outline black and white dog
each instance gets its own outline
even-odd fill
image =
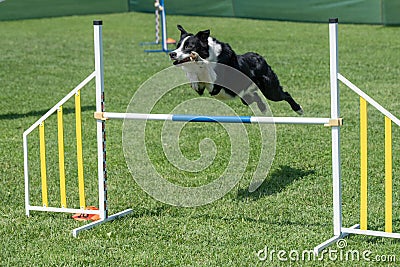
[[[233,87],[240,85],[241,88],[234,89],[221,86],[225,82],[217,82],[220,77],[225,76],[223,80],[235,77],[226,77],[227,70],[222,70],[217,66],[228,66],[237,70],[249,77],[254,84],[258,87],[266,98],[273,101],[287,101],[290,105],[292,109],[300,115],[303,115],[303,109],[288,93],[283,91],[278,78],[264,58],[256,53],[251,52],[241,55],[237,55],[232,49],[229,44],[221,42],[210,36],[210,30],[199,31],[197,34],[188,33],[181,25],[176,25],[181,33],[180,39],[175,50],[172,51],[169,55],[174,65],[178,65],[182,67],[190,81],[192,87],[199,95],[203,95],[205,88],[213,96],[219,99],[227,99],[239,96],[245,106],[256,102],[259,108],[262,112],[266,111],[266,106],[264,102],[257,93],[257,89],[249,84],[245,84],[238,82],[232,82]],[[192,62],[196,63],[184,64],[187,62]]]

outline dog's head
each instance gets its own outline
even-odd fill
[[[205,59],[209,57],[209,52],[208,39],[210,35],[210,30],[199,31],[197,34],[188,33],[181,25],[177,25],[178,29],[181,33],[180,39],[175,50],[174,50],[169,54],[170,58],[174,61],[173,64],[175,65],[191,61],[191,52],[196,52],[200,57]]]

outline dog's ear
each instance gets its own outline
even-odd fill
[[[201,41],[206,42],[207,42],[207,40],[210,35],[210,30],[205,30],[203,31],[199,31],[196,35]]]
[[[178,24],[177,27],[178,29],[181,33],[181,38],[184,36],[188,35],[188,33],[182,26]]]

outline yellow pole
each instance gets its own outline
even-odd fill
[[[64,148],[64,142],[63,121],[63,110],[62,106],[60,106],[57,113],[58,131],[58,143],[59,161],[59,165],[60,187],[60,191],[61,207],[65,208],[67,207],[66,200],[66,188],[65,173],[65,169]]]
[[[391,120],[385,116],[385,232],[392,232],[392,139]]]
[[[39,126],[40,147],[40,159],[41,173],[42,193],[42,200],[43,206],[48,207],[47,185],[46,162],[46,158],[45,139],[45,135],[44,122],[42,122]]]
[[[360,185],[360,230],[367,230],[367,211],[368,193],[367,164],[368,163],[367,146],[367,103],[364,98],[360,97],[360,174],[361,178]]]
[[[75,101],[76,123],[77,154],[78,174],[78,184],[79,190],[80,208],[84,210],[86,206],[85,202],[84,181],[83,163],[82,142],[81,116],[80,90],[76,93],[75,97]]]

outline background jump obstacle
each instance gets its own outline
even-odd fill
[[[96,112],[104,112],[104,93],[103,58],[102,35],[102,21],[94,21],[94,40],[95,70],[75,88],[29,128],[23,133],[24,163],[25,193],[25,203],[26,215],[29,216],[31,211],[63,212],[70,213],[97,214],[101,219],[77,228],[72,231],[74,238],[82,231],[131,213],[133,209],[128,209],[112,215],[108,215],[107,198],[107,180],[106,157],[105,122],[101,120],[97,120],[98,172],[98,210],[87,210],[84,187],[82,144],[80,91],[84,87],[92,80],[95,79],[96,89]],[[77,158],[78,174],[79,208],[67,208],[66,195],[67,197],[65,182],[64,155],[63,113],[62,108],[65,103],[75,96],[76,132]],[[47,196],[47,188],[45,138],[45,122],[53,113],[57,113],[58,135],[60,189],[61,207],[53,207],[49,206]],[[34,206],[30,205],[30,186],[28,156],[28,135],[39,126],[40,138],[40,157],[42,193],[42,206]]]
[[[172,39],[167,37],[166,13],[165,9],[164,0],[155,0],[154,4],[155,10],[155,41],[153,42],[144,42],[140,44],[143,45],[157,45],[161,44],[161,45],[161,49],[149,50],[145,50],[145,52],[163,52],[167,53],[172,50],[168,50],[168,44],[174,44],[177,42],[176,41]],[[160,22],[161,24],[161,43],[160,42]],[[160,13],[161,11],[161,15],[160,17]]]
[[[23,136],[24,141],[25,193],[26,215],[32,210],[59,212],[80,212],[90,214],[100,214],[101,220],[83,226],[74,230],[72,235],[76,236],[81,231],[102,223],[130,213],[131,208],[109,217],[107,211],[106,169],[105,130],[105,122],[109,119],[118,119],[176,121],[222,123],[259,123],[294,124],[312,124],[329,126],[331,130],[332,142],[332,168],[333,190],[333,230],[334,236],[314,248],[314,254],[318,253],[338,240],[350,234],[357,234],[383,237],[400,238],[400,234],[392,232],[392,183],[391,126],[392,122],[400,127],[400,120],[390,113],[338,72],[338,37],[337,33],[338,19],[329,19],[330,60],[331,108],[331,118],[275,117],[229,116],[212,116],[198,115],[122,113],[104,112],[104,92],[101,21],[94,21],[95,65],[95,71],[25,132]],[[96,78],[96,107],[95,118],[97,122],[98,168],[99,198],[99,211],[94,210],[72,209],[66,208],[64,200],[61,208],[48,207],[47,196],[44,136],[44,121],[52,114],[58,111],[59,118],[59,140],[62,140],[62,105],[73,96],[79,97],[80,89],[94,78]],[[343,123],[340,117],[339,80],[360,96],[361,152],[361,194],[360,223],[349,228],[342,227],[342,198],[340,144],[340,127]],[[366,127],[367,123],[366,108],[367,103],[379,110],[385,117],[385,168],[386,172],[385,205],[385,231],[367,230],[367,210],[366,163]],[[28,150],[27,141],[27,136],[39,126],[40,131],[40,152],[42,175],[42,190],[43,206],[30,206],[29,201]],[[61,170],[63,165],[63,156],[60,156],[60,188],[65,188],[64,183],[64,175]],[[80,139],[79,134],[80,116],[76,116],[77,139]],[[76,106],[76,114],[81,113]],[[83,189],[80,195],[84,200]],[[60,198],[64,199],[64,192]],[[63,142],[59,141],[60,148]],[[62,150],[58,153],[62,155]],[[66,189],[61,189],[62,193]]]

